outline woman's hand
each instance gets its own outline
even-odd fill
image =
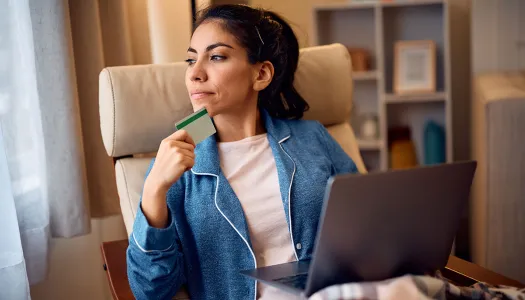
[[[185,130],[179,130],[163,140],[160,145],[153,167],[152,167],[144,185],[142,201],[142,210],[148,221],[151,226],[159,228],[163,228],[167,226],[168,216],[168,212],[166,200],[166,194],[169,189],[182,175],[186,171],[192,168],[194,164],[195,154],[194,155],[195,143]]]
[[[182,175],[186,171],[192,168],[194,164],[195,155],[194,153],[195,145],[193,140],[185,130],[179,130],[163,140],[159,147],[155,161],[146,181],[146,184],[151,187],[167,191]]]

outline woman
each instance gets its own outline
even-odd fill
[[[299,55],[298,42],[290,26],[275,13],[238,5],[225,5],[207,9],[201,13],[188,50],[186,84],[194,110],[205,107],[212,118],[218,132],[196,146],[189,135],[183,130],[176,132],[162,141],[156,158],[148,171],[127,254],[128,274],[131,287],[137,299],[171,299],[182,285],[186,286],[192,299],[274,299],[276,292],[238,274],[241,270],[311,258],[327,179],[332,175],[358,171],[354,163],[318,122],[299,120],[309,107],[292,85]]]

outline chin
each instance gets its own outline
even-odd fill
[[[202,104],[198,103],[192,103],[193,111],[195,112],[203,108],[206,108],[207,111],[209,116],[212,117],[216,115],[214,108],[209,105]]]
[[[215,111],[212,109],[210,109],[206,108],[207,111],[209,116],[213,118],[213,117],[217,115]]]

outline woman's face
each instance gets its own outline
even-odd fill
[[[205,107],[211,116],[222,114],[227,114],[242,111],[248,107],[257,103],[257,85],[254,85],[260,73],[260,64],[253,65],[249,63],[246,50],[238,43],[235,37],[223,29],[219,21],[207,21],[199,26],[193,34],[188,51],[188,67],[186,72],[185,81],[194,110]]]

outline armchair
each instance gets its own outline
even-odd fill
[[[105,68],[100,74],[99,91],[101,131],[107,154],[114,158],[117,185],[121,209],[128,235],[131,232],[146,172],[151,159],[162,140],[174,131],[174,122],[193,112],[184,83],[185,63],[173,63],[172,64],[111,67]],[[311,109],[305,114],[305,119],[314,119],[321,122],[355,162],[360,172],[366,172],[353,131],[349,124],[353,90],[351,64],[347,49],[341,44],[306,48],[301,50],[298,68],[295,79],[296,88],[309,104]],[[102,251],[112,292],[115,299],[133,299],[126,277],[125,250],[127,246],[127,240],[102,244]],[[186,300],[187,295],[182,291],[175,297]],[[455,267],[463,262],[456,258],[451,258]],[[466,269],[460,269],[459,273],[452,270],[450,274],[460,276]]]

